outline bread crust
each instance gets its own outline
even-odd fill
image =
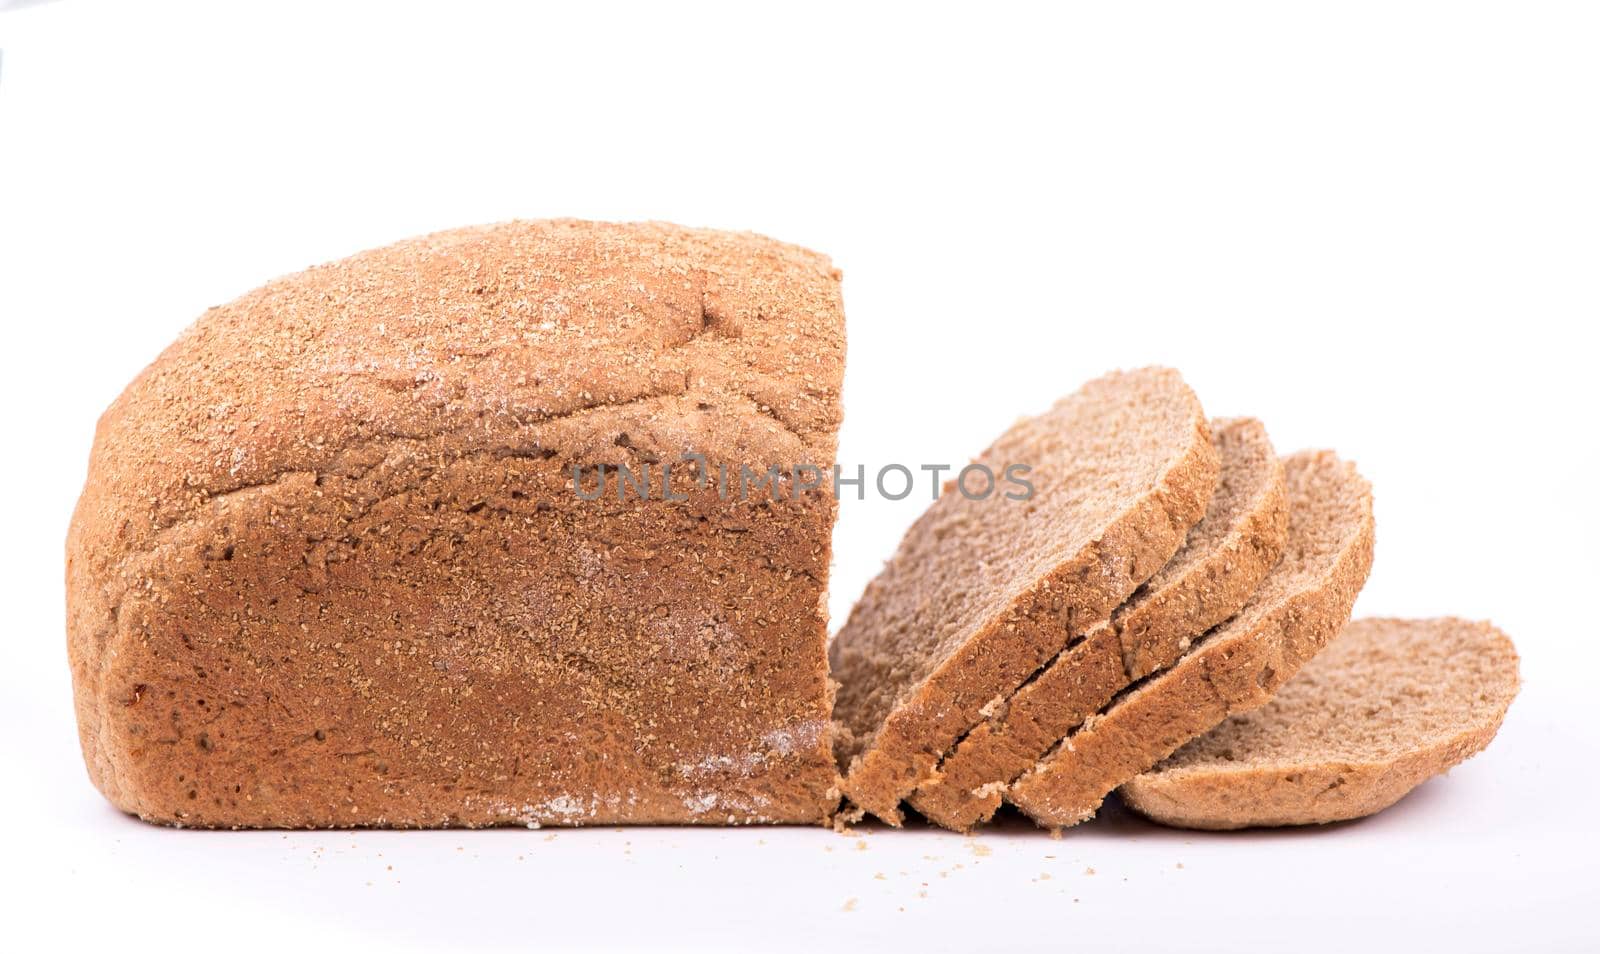
[[[1490,624],[1456,619],[1422,620],[1366,619],[1354,621],[1338,639],[1364,639],[1368,632],[1396,626],[1445,626],[1467,635],[1476,645],[1462,646],[1460,651],[1490,658],[1502,674],[1481,712],[1464,699],[1461,722],[1450,731],[1430,731],[1426,725],[1402,726],[1418,733],[1389,758],[1347,759],[1328,753],[1329,758],[1256,758],[1249,748],[1232,753],[1238,761],[1191,760],[1183,764],[1163,764],[1127,782],[1118,790],[1126,804],[1156,821],[1177,827],[1214,830],[1330,823],[1368,816],[1393,805],[1420,784],[1484,750],[1497,732],[1518,689],[1517,655],[1508,637]],[[1379,684],[1368,686],[1373,713],[1391,714],[1385,695],[1400,689]],[[1337,672],[1318,665],[1326,656],[1315,659],[1299,678],[1317,675],[1325,682],[1340,680]],[[1336,724],[1303,727],[1327,733],[1336,740],[1341,729],[1355,728]],[[1240,717],[1257,721],[1274,719],[1271,706]],[[1306,684],[1305,692],[1320,691],[1316,684]],[[1293,732],[1294,726],[1277,726],[1278,731]]]
[[[81,740],[91,779],[116,806],[154,822],[211,827],[407,826],[645,822],[825,821],[837,801],[829,729],[825,594],[835,502],[828,492],[732,503],[690,482],[686,501],[581,501],[570,468],[671,461],[688,451],[734,466],[832,465],[845,348],[838,273],[825,257],[761,237],[663,225],[553,221],[507,223],[423,236],[281,279],[203,316],[137,378],[102,417],[67,543],[68,645]]]
[[[1370,486],[1347,464],[1328,451],[1300,453],[1285,459],[1291,521],[1286,554],[1241,614],[1211,632],[1175,664],[1129,690],[1067,738],[1006,790],[1006,798],[1044,828],[1061,829],[1091,818],[1107,794],[1232,714],[1262,705],[1343,626],[1372,566],[1373,526]],[[1299,573],[1285,582],[1274,581],[1274,575],[1297,571],[1292,564],[1315,528],[1305,526],[1304,511],[1338,501],[1337,545],[1309,574]]]
[[[1145,381],[1158,381],[1184,404],[1187,430],[1169,451],[1157,479],[1127,496],[1088,544],[1028,582],[1001,610],[989,615],[966,636],[961,645],[899,699],[882,722],[863,735],[861,749],[851,757],[841,789],[851,804],[896,827],[903,823],[900,801],[933,776],[941,758],[967,730],[983,718],[985,706],[1012,693],[1026,678],[1061,650],[1073,628],[1099,622],[1176,553],[1190,527],[1201,518],[1217,483],[1218,461],[1200,403],[1174,373],[1161,368],[1101,378],[1085,388],[1114,389]],[[845,681],[885,678],[885,672],[851,658],[854,641],[869,637],[869,609],[885,597],[874,589],[899,568],[893,565],[907,557],[903,548],[859,603],[834,644],[835,669]],[[950,498],[942,498],[921,520],[925,520]],[[915,525],[907,536],[908,542],[919,530]]]
[[[1001,804],[1003,789],[1070,731],[1112,700],[1115,693],[1148,673],[1171,664],[1194,638],[1239,611],[1281,555],[1288,528],[1283,469],[1259,421],[1248,419],[1216,419],[1210,425],[1221,463],[1221,478],[1209,512],[1191,530],[1184,548],[1107,621],[1094,626],[1015,692],[1004,707],[971,730],[941,763],[937,775],[914,791],[908,802],[930,821],[953,830],[966,831],[992,817]]]

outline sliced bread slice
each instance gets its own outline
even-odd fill
[[[1026,466],[1032,495],[944,493],[909,529],[894,557],[868,586],[831,647],[833,671],[840,684],[834,717],[841,723],[840,754],[848,761],[841,789],[854,806],[898,826],[901,800],[927,779],[959,738],[1064,647],[1070,636],[1100,622],[1172,557],[1204,513],[1215,488],[1219,464],[1200,402],[1174,370],[1147,369],[1110,374],[1089,383],[1042,415],[1016,423],[976,460],[997,475],[1016,465]]]
[[[1049,748],[1131,682],[1174,661],[1198,635],[1237,613],[1283,553],[1288,521],[1283,469],[1260,422],[1252,419],[1213,419],[1212,440],[1221,460],[1219,482],[1204,518],[1191,529],[1181,550],[1106,621],[1081,636],[1012,695],[1005,707],[974,728],[942,762],[937,775],[917,789],[908,802],[927,818],[941,826],[964,831],[988,819],[1001,804],[1004,785],[1031,767]]]
[[[1008,788],[1006,798],[1044,827],[1058,829],[1090,818],[1110,791],[1158,763],[1182,744],[1214,727],[1229,715],[1262,705],[1343,627],[1370,568],[1374,541],[1371,488],[1352,466],[1327,451],[1298,453],[1284,460],[1291,520],[1284,554],[1242,611],[1204,636],[1180,661],[1130,688],[1058,744],[1054,750]]]
[[[1491,624],[1451,618],[1417,619],[1370,618],[1354,621],[1265,707],[1234,716],[1120,788],[1126,804],[1163,823],[1188,828],[1215,829],[1324,823],[1367,816],[1392,805],[1418,785],[1481,751],[1492,740],[1519,688],[1518,656],[1509,638]]]

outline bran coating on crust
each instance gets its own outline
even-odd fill
[[[757,236],[646,223],[508,222],[423,236],[289,276],[206,313],[135,380],[102,417],[67,543],[68,639],[81,741],[91,778],[114,805],[154,822],[203,827],[410,826],[643,822],[825,822],[836,804],[824,603],[835,502],[827,491],[730,501],[680,468],[672,480],[685,500],[580,499],[572,468],[657,465],[689,452],[734,467],[832,466],[845,347],[838,273],[824,256]]]

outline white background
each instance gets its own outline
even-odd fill
[[[1599,945],[1595,734],[1597,462],[1594,326],[1600,311],[1600,18],[1592,4],[1362,3],[908,7],[600,6],[111,4],[71,1],[0,13],[0,316],[5,424],[4,661],[3,932],[118,951],[373,946],[1028,949],[1594,949]],[[199,312],[284,272],[423,231],[474,222],[558,214],[752,229],[829,252],[843,269],[851,338],[843,462],[962,462],[1012,421],[1110,368],[1163,362],[1181,368],[1213,413],[1261,416],[1281,449],[1328,445],[1355,459],[1377,487],[1379,557],[1357,612],[1492,617],[1518,641],[1526,685],[1492,749],[1377,818],[1332,829],[1218,836],[1163,830],[1116,811],[1055,841],[1014,818],[971,839],[929,830],[661,830],[214,834],[157,830],[116,815],[87,783],[76,749],[63,638],[62,543],[97,413]],[[832,610],[839,620],[922,503],[845,502],[837,530]]]

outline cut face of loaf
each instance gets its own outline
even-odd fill
[[[1091,818],[1107,794],[1231,715],[1262,705],[1342,628],[1370,569],[1373,545],[1371,488],[1352,466],[1326,451],[1299,453],[1284,460],[1290,520],[1284,553],[1242,611],[1201,638],[1180,661],[1128,689],[1062,741],[1030,771],[1011,785],[1005,797],[1042,826],[1058,829]]]
[[[68,631],[80,734],[91,778],[117,807],[153,821],[186,826],[274,827],[633,823],[824,822],[836,805],[824,601],[835,500],[824,490],[725,493],[679,455],[702,454],[711,468],[833,467],[845,345],[838,275],[824,256],[762,238],[679,227],[517,221],[426,236],[284,278],[206,314],[132,383],[102,418],[68,542]],[[620,489],[616,466],[650,472],[649,500]],[[662,499],[661,464],[674,464],[670,492],[687,499]]]
[[[990,818],[1001,804],[1004,787],[1131,682],[1174,661],[1195,637],[1238,612],[1282,554],[1288,528],[1283,469],[1260,422],[1250,419],[1212,420],[1212,440],[1220,459],[1220,479],[1205,515],[1189,532],[1182,549],[1105,622],[1074,638],[1073,643],[1011,696],[1005,706],[974,728],[941,763],[938,774],[914,793],[909,803],[935,824],[962,831]]]
[[[1233,717],[1120,788],[1126,803],[1162,823],[1191,828],[1216,829],[1322,823],[1362,817],[1391,806],[1420,783],[1483,750],[1496,733],[1519,687],[1517,654],[1509,639],[1491,624],[1453,619],[1365,619],[1354,621],[1266,706]]]
[[[996,473],[1023,464],[1035,492],[1026,500],[946,493],[910,528],[893,558],[866,590],[831,648],[840,685],[836,716],[849,731],[842,753],[849,759],[843,790],[851,803],[894,825],[901,822],[900,801],[931,778],[942,756],[972,727],[1066,645],[1070,637],[1102,621],[1177,551],[1190,527],[1201,518],[1217,484],[1218,460],[1199,401],[1176,373],[1162,368],[1107,375],[1088,384],[1043,415],[1017,423],[977,459]]]

